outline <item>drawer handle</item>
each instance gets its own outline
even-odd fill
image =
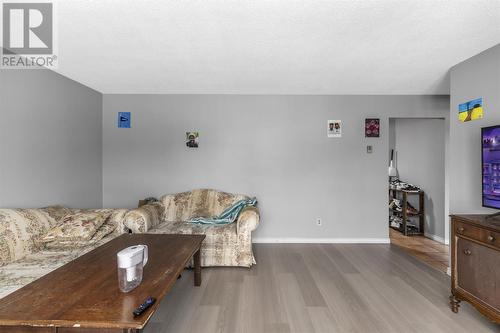
[[[468,249],[467,249],[463,251],[464,254],[469,256],[470,255],[473,253]]]
[[[465,231],[465,228],[464,227],[460,227],[459,226],[458,231],[461,232]]]
[[[494,242],[495,241],[495,237],[491,235],[489,235],[487,239],[488,239],[489,242]]]

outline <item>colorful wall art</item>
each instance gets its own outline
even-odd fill
[[[482,119],[484,115],[483,114],[483,102],[482,98],[478,98],[465,103],[459,104],[459,120],[462,122],[466,122],[474,120]]]
[[[365,137],[379,137],[380,135],[380,119],[376,118],[366,118],[365,121]]]

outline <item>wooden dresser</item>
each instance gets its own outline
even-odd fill
[[[496,323],[500,323],[500,218],[486,219],[487,215],[451,215],[452,224],[451,233],[451,289],[450,304],[453,312],[458,312],[459,304],[462,300],[468,302],[484,315]]]

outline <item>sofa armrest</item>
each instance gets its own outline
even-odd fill
[[[237,224],[237,234],[250,233],[257,228],[260,222],[260,215],[259,211],[257,207],[247,207],[241,211],[236,222]]]
[[[39,240],[56,222],[48,213],[40,209],[0,209],[0,266],[20,259],[29,254],[39,251],[41,247]]]
[[[133,233],[143,233],[157,226],[161,223],[162,217],[164,210],[163,204],[159,202],[147,204],[135,209],[131,210],[125,214],[123,223],[125,227],[129,229]]]
[[[161,197],[160,200],[164,207],[164,211],[163,216],[164,220],[169,221],[176,221],[178,220],[177,213],[177,209],[175,199],[176,195],[174,194],[168,194]]]

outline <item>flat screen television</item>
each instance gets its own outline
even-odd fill
[[[488,127],[481,129],[482,139],[482,203],[484,207],[500,209],[500,125]]]

